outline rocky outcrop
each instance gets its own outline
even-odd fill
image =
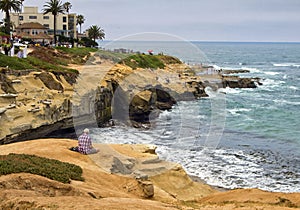
[[[104,126],[112,118],[137,127],[148,127],[152,119],[158,116],[161,111],[171,109],[179,101],[186,100],[192,100],[208,96],[205,91],[205,87],[210,87],[214,90],[227,87],[236,88],[255,88],[259,82],[259,78],[243,78],[236,76],[225,76],[219,73],[209,74],[201,74],[188,66],[169,56],[160,58],[160,62],[165,62],[163,69],[145,68],[132,68],[128,66],[119,64],[115,65],[110,64],[92,65],[87,65],[81,70],[79,75],[69,72],[21,71],[3,70],[0,76],[1,81],[0,100],[0,143],[2,144],[45,136],[54,131],[72,128],[77,128],[88,125],[95,126]],[[151,56],[148,61],[152,61]]]
[[[53,90],[63,91],[63,87],[59,81],[57,81],[56,77],[54,77],[51,73],[47,72],[42,72],[36,76],[38,76],[38,77],[44,84],[48,89]]]
[[[166,110],[170,109],[179,101],[186,101],[208,96],[205,90],[206,87],[210,87],[214,90],[227,87],[234,88],[256,88],[259,83],[259,78],[246,78],[235,76],[225,76],[220,73],[216,72],[213,74],[200,74],[192,69],[187,64],[178,63],[174,64],[170,64],[166,65],[164,69],[151,69],[131,68],[128,66],[118,64],[111,69],[104,78],[106,84],[111,84],[106,86],[111,89],[114,95],[113,111],[113,118],[127,122],[129,121],[136,127],[140,127],[144,124],[149,124],[151,118],[157,116],[161,110]],[[205,73],[207,71],[202,69]]]
[[[83,95],[78,101],[73,97],[74,85],[74,80],[78,76],[69,72],[55,72],[55,73],[39,71],[29,71],[25,74],[18,75],[15,71],[1,73],[0,110],[1,110],[0,117],[0,144],[5,144],[17,141],[39,138],[55,131],[66,129],[73,128],[74,124],[74,109],[76,110],[75,103],[78,102],[80,107],[85,109],[86,102],[89,108],[93,105],[92,109],[96,110],[96,114],[90,110],[78,117],[77,125],[86,125],[91,118],[90,115],[94,113],[94,119],[96,116],[99,127],[111,118],[111,92],[107,89],[99,90],[96,96],[96,100],[88,101]],[[94,92],[87,90],[89,94],[93,94]]]
[[[223,86],[224,88],[228,87],[233,88],[256,88],[257,86],[257,84],[262,84],[258,81],[261,79],[257,78],[243,78],[235,76],[223,76],[222,79]]]
[[[300,205],[300,193],[280,193],[268,192],[256,189],[241,189],[219,192],[209,186],[199,182],[193,182],[180,165],[169,163],[170,167],[165,168],[168,162],[158,159],[156,155],[152,153],[155,147],[148,145],[115,145],[99,144],[95,145],[102,152],[87,156],[68,150],[68,148],[77,145],[75,140],[47,139],[34,141],[23,142],[1,146],[0,154],[5,155],[12,153],[25,153],[76,164],[82,168],[84,181],[73,181],[69,184],[64,184],[36,175],[22,173],[0,176],[0,209],[7,209],[101,209],[156,209],[161,210],[172,209],[214,209],[218,210],[229,209],[254,209],[279,210],[284,209],[288,210],[299,209]],[[114,158],[118,158],[125,165],[129,165],[128,160],[135,163],[132,168],[133,174],[111,173]],[[150,171],[159,173],[150,175]],[[140,170],[134,172],[134,168]]]

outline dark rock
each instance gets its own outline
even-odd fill
[[[51,74],[46,72],[43,72],[37,75],[40,80],[44,83],[46,87],[52,90],[64,91],[63,90],[63,86],[59,82],[55,80]]]
[[[145,198],[152,198],[154,195],[154,187],[152,182],[150,181],[138,181],[139,185],[143,191],[144,195],[142,196]]]
[[[255,84],[258,80],[257,79],[249,78],[231,77],[223,77],[222,80],[223,86],[224,88],[228,87],[233,88],[255,88],[258,86]]]

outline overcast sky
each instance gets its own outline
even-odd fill
[[[69,0],[73,6],[71,12],[84,15],[86,21],[83,25],[83,30],[94,24],[101,26],[106,31],[106,39],[112,40],[127,35],[144,32],[158,32],[167,33],[181,37],[187,40],[214,41],[291,41],[300,42],[300,0],[150,0]],[[47,0],[24,0],[24,6],[39,6],[39,11]]]

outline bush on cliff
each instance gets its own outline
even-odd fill
[[[133,55],[129,56],[118,63],[122,63],[132,68],[132,69],[143,68],[152,68],[154,69],[161,68],[161,69],[165,67],[165,64],[159,58],[159,56],[151,55],[135,54],[137,55]]]
[[[158,57],[163,63],[168,65],[169,64],[182,64],[182,62],[177,58],[172,56],[164,55],[160,54],[159,56],[158,54]]]
[[[0,176],[15,173],[29,173],[38,175],[46,177],[50,179],[58,181],[64,183],[70,183],[71,180],[76,180],[83,181],[82,173],[82,169],[78,166],[73,164],[67,163],[52,159],[41,157],[35,155],[19,154],[15,154],[11,153],[8,155],[0,155]]]

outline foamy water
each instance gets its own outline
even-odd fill
[[[217,68],[228,69],[240,69],[249,70],[250,73],[240,75],[244,76],[261,77],[263,85],[255,89],[220,89],[217,94],[209,90],[212,98],[201,99],[197,101],[185,102],[180,102],[170,111],[162,112],[158,119],[153,120],[151,129],[147,130],[130,128],[122,125],[111,128],[98,128],[93,130],[92,136],[97,142],[116,143],[146,143],[158,145],[157,152],[161,158],[177,162],[183,165],[187,172],[203,179],[209,184],[229,188],[258,188],[271,191],[292,192],[300,192],[300,103],[299,78],[300,44],[216,43],[194,43],[204,52],[210,63]],[[146,51],[151,48],[158,52],[163,51],[167,54],[174,54],[183,60],[190,63],[204,63],[199,54],[184,50],[181,45],[177,50],[174,43],[137,42],[133,43],[123,43],[122,47],[135,50]],[[217,122],[211,119],[219,116],[214,112],[217,107],[220,109],[221,114],[225,108],[225,127],[217,147],[207,148],[214,134],[212,129],[222,125],[223,115]],[[226,105],[222,107],[212,106],[212,100],[215,100],[220,93],[226,96]]]

